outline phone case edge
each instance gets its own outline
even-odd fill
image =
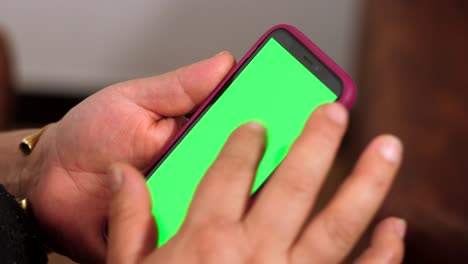
[[[305,35],[295,27],[287,24],[280,24],[272,27],[262,35],[235,66],[231,70],[203,102],[194,113],[192,116],[180,130],[161,151],[152,162],[150,166],[144,170],[144,176],[148,179],[148,173],[153,169],[154,165],[169,149],[174,143],[176,141],[201,113],[217,93],[241,66],[252,54],[261,43],[274,31],[280,29],[285,29],[293,35],[307,47],[328,67],[339,77],[343,84],[343,91],[337,101],[343,105],[349,110],[350,110],[354,103],[356,96],[356,90],[354,82],[350,76],[336,63],[324,52]]]

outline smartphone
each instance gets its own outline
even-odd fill
[[[156,219],[158,230],[158,246],[162,246],[178,231],[184,220],[196,188],[209,167],[213,163],[230,134],[239,126],[250,121],[261,122],[267,129],[267,141],[265,153],[260,163],[251,193],[256,193],[287,154],[290,147],[300,133],[307,119],[317,106],[329,102],[338,101],[349,108],[353,103],[356,93],[353,81],[345,72],[303,34],[291,25],[279,25],[272,28],[265,33],[211,94],[185,125],[177,136],[168,144],[147,175],[147,182],[153,202],[153,214]]]

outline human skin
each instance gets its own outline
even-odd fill
[[[48,128],[41,137],[30,156],[24,158],[17,148],[21,137],[35,130],[13,132],[9,134],[8,147],[2,155],[6,160],[5,164],[14,164],[5,175],[5,178],[17,180],[16,184],[10,186],[9,191],[20,197],[26,196],[31,203],[34,215],[49,247],[79,262],[103,263],[106,253],[106,244],[102,235],[102,227],[107,218],[109,202],[109,191],[105,184],[106,172],[111,163],[119,161],[129,163],[141,170],[145,169],[168,141],[185,122],[184,115],[191,112],[203,101],[235,64],[233,56],[225,52],[211,58],[156,77],[129,81],[110,86],[91,96],[72,109],[60,120]]]
[[[345,128],[346,118],[345,108],[337,104],[330,104],[319,108],[312,116],[285,159],[275,171],[253,204],[249,204],[250,189],[265,147],[265,130],[257,123],[244,124],[232,134],[217,159],[208,171],[197,189],[186,219],[178,233],[161,248],[155,249],[157,229],[151,211],[151,203],[145,181],[136,170],[126,165],[116,165],[110,170],[111,189],[114,193],[110,210],[110,223],[108,263],[187,263],[191,264],[202,263],[341,263],[353,247],[379,207],[393,180],[401,159],[401,144],[393,136],[381,136],[374,140],[363,153],[350,176],[343,184],[331,201],[310,223],[307,219],[334,157]],[[354,262],[359,263],[400,263],[403,255],[403,240],[406,224],[400,219],[388,218],[376,228],[370,247]]]
[[[17,143],[24,136],[37,130],[17,131],[0,135],[0,146],[2,153],[0,165],[5,173],[1,181],[7,183],[8,190],[18,197],[27,197],[31,204],[33,213],[47,245],[54,250],[79,262],[90,263],[102,263],[106,259],[107,245],[102,235],[103,224],[109,217],[110,200],[114,192],[109,182],[110,177],[106,172],[113,162],[121,162],[129,164],[141,171],[148,167],[154,158],[185,122],[185,115],[192,112],[210,93],[235,64],[234,58],[228,53],[221,53],[214,57],[160,76],[124,82],[108,87],[86,99],[45,131],[31,155],[24,157],[18,150]],[[328,151],[328,155],[318,155],[312,164],[321,165],[323,172],[318,176],[323,179],[326,165],[331,163],[336,148],[346,125],[347,115],[345,111],[342,125],[328,126],[328,130],[315,128],[316,134],[336,134],[334,138],[324,139],[323,143],[328,145],[315,146],[314,150],[319,152]],[[376,160],[366,162],[383,168],[389,175],[370,198],[375,199],[355,234],[349,239],[348,247],[352,247],[353,241],[363,230],[385,193],[393,178],[393,174],[399,164],[399,159],[390,167]],[[317,185],[307,184],[311,189],[308,197],[314,196],[314,192],[320,185],[317,181]],[[307,214],[303,203],[298,218]],[[387,220],[400,226],[405,224],[398,220]],[[152,233],[145,232],[149,242]],[[353,188],[353,192],[361,194],[361,190]],[[401,250],[396,250],[395,256],[402,254]],[[303,154],[308,153],[308,148],[302,150]],[[258,147],[257,154],[261,144],[251,144]],[[339,252],[345,255],[347,249]],[[401,246],[401,237],[397,244]],[[371,178],[369,184],[375,183]],[[142,177],[140,183],[144,183]]]

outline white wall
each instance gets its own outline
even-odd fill
[[[357,0],[200,0],[88,0],[75,1],[49,0],[34,1],[0,0],[0,26],[9,32],[15,52],[19,87],[32,87],[40,85],[52,88],[34,92],[89,94],[104,85],[127,79],[158,74],[215,54],[223,50],[230,50],[238,59],[260,35],[272,25],[283,23],[293,24],[299,28],[348,71],[353,73],[353,62],[359,30],[361,1]],[[74,87],[66,90],[54,90],[53,87]]]

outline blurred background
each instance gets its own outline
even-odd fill
[[[406,263],[464,263],[468,261],[468,134],[467,109],[465,101],[468,90],[468,3],[464,0],[297,0],[293,1],[259,0],[216,1],[212,0],[184,1],[180,0],[94,1],[87,0],[70,2],[47,0],[36,2],[0,0],[0,130],[31,126],[36,127],[57,120],[73,106],[91,94],[113,83],[129,79],[159,74],[213,55],[223,50],[229,50],[239,59],[266,29],[276,24],[284,23],[293,24],[307,35],[349,73],[358,83],[358,101],[352,112],[352,123],[336,167],[332,173],[331,184],[336,186],[345,175],[366,143],[377,134],[391,132],[401,137],[406,147],[406,158],[398,180],[376,220],[389,215],[396,215],[407,219],[409,226]],[[71,263],[65,258],[52,254],[50,263]],[[361,244],[367,244],[367,234]]]
[[[223,50],[231,51],[237,58],[241,57],[263,32],[275,24],[290,23],[300,28],[336,60],[348,70],[354,69],[351,57],[355,48],[358,17],[361,9],[358,2],[339,0],[329,1],[325,0],[315,1],[302,0],[289,2],[262,0],[217,1],[209,0],[190,1],[176,0],[146,0],[130,1],[118,0],[90,1],[71,1],[47,0],[36,3],[8,0],[0,0],[0,26],[9,46],[10,70],[14,77],[15,92],[22,106],[18,110],[19,118],[32,113],[24,113],[27,106],[34,106],[38,120],[45,123],[46,114],[41,111],[48,111],[35,102],[35,98],[41,98],[42,103],[53,98],[68,99],[82,98],[110,84],[129,79],[160,74],[214,55]],[[64,105],[66,101],[58,100],[57,104]],[[59,114],[52,118],[60,118]],[[55,105],[51,102],[48,107]]]

